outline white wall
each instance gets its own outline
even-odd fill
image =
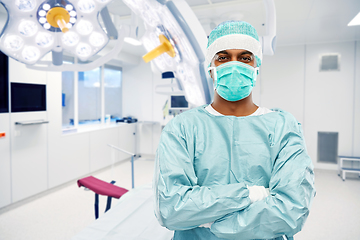
[[[269,108],[280,108],[293,114],[299,122],[304,123],[304,80],[305,46],[288,46],[286,47],[278,47],[274,56],[264,56],[263,64],[260,68],[261,76],[261,94],[260,105]]]
[[[355,85],[354,89],[355,94],[354,103],[354,127],[353,136],[354,140],[353,145],[353,151],[352,155],[355,156],[360,156],[360,41],[356,41],[356,52],[355,79]]]
[[[337,169],[336,164],[326,164],[317,162],[317,135],[319,131],[339,132],[339,155],[359,156],[360,136],[360,79],[359,75],[360,63],[359,57],[360,53],[359,42],[345,42],[341,43],[329,43],[278,47],[274,56],[265,56],[261,69],[260,84],[260,105],[269,108],[281,108],[293,114],[302,124],[309,154],[313,161],[316,168],[329,169]],[[320,55],[327,53],[339,53],[341,56],[341,67],[340,71],[324,72],[319,72],[319,65]]]
[[[319,131],[330,132],[339,132],[339,138],[338,155],[351,156],[353,151],[353,135],[354,131],[353,127],[354,115],[354,97],[355,47],[355,42],[346,42],[342,43],[306,45],[306,55],[305,110],[305,136],[307,141],[309,154],[315,161],[317,154],[317,135]],[[341,56],[341,62],[340,71],[322,72],[319,71],[319,61],[320,55],[326,53],[339,53]],[[322,168],[330,168],[329,164],[321,164],[316,162],[314,166]]]
[[[134,67],[123,67],[123,117],[131,116],[136,118],[141,122],[146,122],[138,124],[138,140],[137,153],[154,155],[160,138],[161,130],[161,125],[163,122],[163,113],[162,109],[168,97],[164,95],[156,94],[155,89],[158,84],[165,84],[169,82],[161,78],[161,74],[158,72],[153,72],[151,69],[151,64],[141,61],[139,65]]]

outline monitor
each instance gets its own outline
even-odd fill
[[[170,109],[180,109],[178,110],[185,109],[189,109],[189,105],[185,97],[186,96],[180,95],[171,95],[170,98]]]
[[[11,83],[11,112],[17,112],[40,111],[46,111],[46,85],[40,84],[13,83]]]
[[[0,113],[8,113],[9,111],[9,87],[8,83],[9,79],[8,68],[8,56],[7,56],[1,52],[0,53]]]

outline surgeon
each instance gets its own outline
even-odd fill
[[[221,24],[214,29],[209,36],[206,56],[206,63],[214,83],[215,90],[213,103],[193,109],[179,115],[167,124],[162,133],[156,156],[154,180],[155,202],[155,214],[161,225],[171,230],[175,230],[173,240],[261,239],[292,239],[295,234],[301,230],[309,214],[310,206],[315,195],[313,165],[307,153],[300,123],[288,112],[271,110],[255,105],[252,99],[252,90],[255,84],[262,58],[262,51],[257,32],[249,23],[238,21],[229,21]]]

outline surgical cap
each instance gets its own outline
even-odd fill
[[[250,24],[246,22],[242,21],[227,21],[220,24],[211,32],[209,36],[206,54],[205,62],[206,66],[209,66],[213,58],[218,52],[223,51],[229,49],[243,49],[249,51],[255,55],[258,68],[261,64],[262,58],[262,49],[256,29]]]

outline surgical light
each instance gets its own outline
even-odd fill
[[[355,26],[360,25],[360,11],[349,23],[347,26]]]
[[[22,11],[26,12],[31,11],[35,8],[36,4],[36,1],[34,0],[16,0],[15,3],[16,7],[21,11]]]
[[[114,0],[28,0],[0,0],[4,6],[8,13],[8,20],[0,37],[0,50],[9,56],[23,63],[30,65],[35,64],[50,51],[58,53],[63,51],[67,51],[77,57],[82,61],[86,61],[105,47],[109,41],[109,37],[100,24],[98,16],[106,10],[106,5]],[[111,33],[117,37],[117,31]],[[53,61],[60,65],[62,61]],[[54,54],[61,57],[61,55]]]
[[[74,32],[67,32],[69,33],[65,33],[62,37],[62,41],[65,45],[70,47],[74,46],[79,43],[80,38],[78,34]]]
[[[93,26],[90,21],[84,20],[80,20],[82,21],[79,21],[76,27],[77,28],[77,32],[82,35],[86,35],[90,34],[93,30]]]
[[[24,21],[22,21],[19,25],[19,30],[20,34],[26,37],[30,37],[37,33],[38,29],[38,28],[35,22],[26,20]]]
[[[39,33],[36,37],[35,42],[36,42],[38,46],[43,47],[48,47],[52,45],[54,41],[54,39],[53,35],[50,34],[46,32],[43,32]]]
[[[206,47],[206,35],[198,20],[187,3],[183,0],[172,1],[142,0],[123,0],[134,12],[144,20],[146,31],[141,40],[145,48],[149,53],[143,57],[146,62],[152,61],[160,72],[172,71],[180,81],[186,97],[187,101],[193,105],[198,106],[206,103],[210,103],[211,100],[208,81],[203,63],[204,61],[204,52],[199,45],[199,39],[201,39],[202,45]],[[196,27],[197,32],[188,25],[189,22]],[[189,19],[186,21],[183,16],[185,16]]]
[[[95,9],[95,2],[92,0],[80,0],[78,3],[79,10],[85,13],[90,13],[94,11]]]
[[[92,45],[96,47],[102,46],[105,41],[105,38],[103,34],[97,32],[93,32],[90,36],[89,40],[91,45]]]
[[[123,40],[126,42],[130,44],[135,46],[139,46],[143,44],[139,41],[135,39],[130,37],[127,37]]]

